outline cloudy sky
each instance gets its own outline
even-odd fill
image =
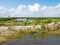
[[[14,17],[60,17],[60,0],[0,0],[0,17],[9,17],[7,16]]]

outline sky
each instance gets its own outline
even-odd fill
[[[14,17],[60,17],[60,0],[0,0],[0,17],[9,17],[7,16]]]

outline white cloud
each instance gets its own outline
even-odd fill
[[[5,14],[7,10],[7,9],[2,6],[0,6],[0,14]]]
[[[40,5],[36,3],[37,4],[31,5],[29,5],[29,10],[32,12],[38,12],[40,7]]]
[[[42,10],[46,10],[47,8],[47,6],[44,6],[40,9]]]
[[[56,17],[54,16],[59,17],[60,17],[60,4],[59,4],[55,6],[43,6],[40,4],[36,3],[33,5],[20,5],[16,8],[14,8],[8,9],[2,6],[0,6],[0,16],[4,16],[2,15],[6,16],[10,15],[11,16],[15,16],[20,17],[18,16],[23,17]]]
[[[59,3],[56,7],[55,5],[55,8],[60,8],[60,4]]]

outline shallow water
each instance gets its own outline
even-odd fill
[[[60,45],[60,36],[58,35],[51,35],[47,34],[49,35],[45,34],[43,34],[37,35],[39,34],[36,34],[32,35],[26,35],[24,36],[20,39],[15,41],[11,41],[3,44],[1,45]]]

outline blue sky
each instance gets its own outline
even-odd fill
[[[60,10],[60,0],[0,0],[0,18],[1,16],[8,16],[10,14],[11,16],[22,16],[23,15],[23,16],[30,16],[31,17],[33,15],[33,17],[36,16],[40,17],[40,15],[43,17],[48,15],[48,18],[50,16],[52,17],[52,16],[54,17],[54,16],[57,17],[60,16],[59,10]],[[21,8],[23,11],[19,10]],[[24,12],[24,14],[22,14],[22,12]],[[21,13],[18,13],[18,12],[21,12]],[[53,8],[52,10],[51,8]],[[26,12],[26,10],[28,11]],[[17,11],[17,13],[15,11]],[[53,11],[53,13],[51,13]],[[57,11],[57,13],[55,13]],[[4,13],[3,15],[2,13]],[[36,8],[37,5],[37,8]],[[30,8],[28,9],[28,8]],[[9,12],[11,12],[9,13]],[[42,13],[42,12],[44,12]],[[50,13],[48,14],[48,13]],[[57,15],[59,15],[57,16]],[[39,10],[38,9],[39,9]],[[51,10],[50,9],[51,9]],[[18,11],[17,10],[18,10]],[[43,14],[44,13],[44,14]]]
[[[21,4],[27,4],[25,5],[31,4],[38,3],[42,5],[50,6],[54,5],[52,6],[59,4],[60,2],[60,0],[0,0],[0,5],[10,8],[15,7]]]

